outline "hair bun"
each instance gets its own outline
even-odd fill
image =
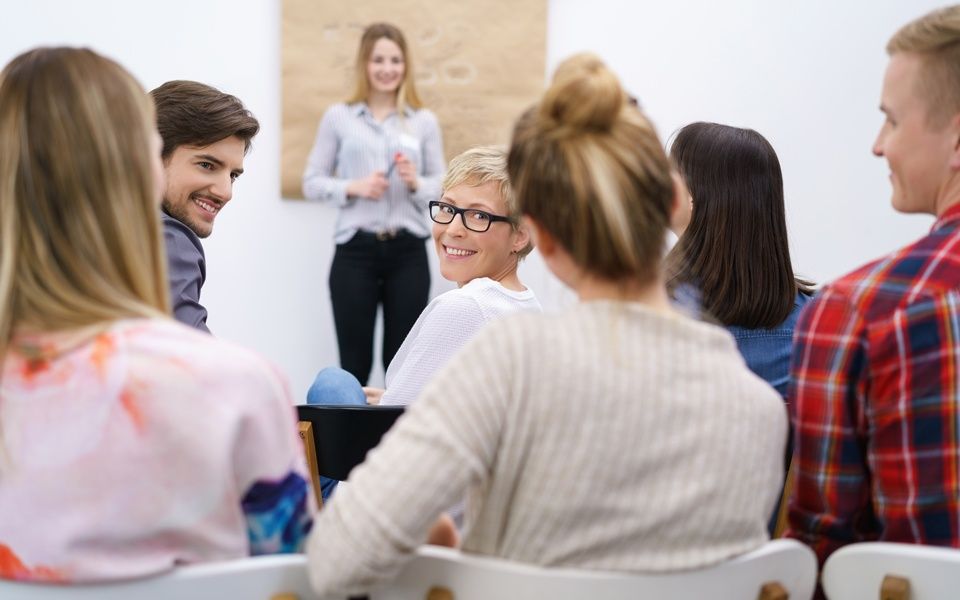
[[[569,57],[556,68],[551,85],[544,96],[540,106],[541,119],[559,128],[571,128],[575,130],[609,130],[622,110],[627,98],[617,77],[595,54],[581,53]]]

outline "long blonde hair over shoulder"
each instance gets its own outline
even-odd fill
[[[0,74],[0,361],[6,354],[14,329],[21,326],[37,331],[64,331],[106,323],[123,318],[169,315],[165,257],[159,220],[158,186],[152,154],[156,132],[152,102],[137,81],[119,64],[85,48],[37,48],[14,58]]]

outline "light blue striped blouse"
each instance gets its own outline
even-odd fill
[[[314,145],[309,156],[303,179],[303,194],[308,200],[329,201],[340,207],[335,232],[335,240],[337,244],[347,242],[358,229],[371,232],[405,229],[420,237],[427,237],[430,233],[427,203],[439,199],[445,167],[441,134],[437,119],[431,111],[406,109],[402,117],[395,111],[382,122],[377,122],[365,103],[341,104],[330,106],[321,120]],[[402,152],[418,167],[419,179],[417,192],[410,192],[395,168],[390,175],[388,188],[379,200],[347,197],[346,190],[349,181],[366,177],[376,170],[387,171],[396,152]]]

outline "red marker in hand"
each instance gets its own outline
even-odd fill
[[[401,152],[397,152],[394,156],[393,162],[389,165],[388,169],[385,174],[385,178],[389,178],[394,168],[399,160],[403,155]]]

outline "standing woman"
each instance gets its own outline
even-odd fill
[[[729,330],[750,369],[773,386],[784,397],[786,392],[794,326],[800,311],[812,295],[812,285],[795,276],[791,263],[785,215],[782,172],[776,153],[768,141],[757,131],[698,121],[679,130],[669,152],[686,188],[681,209],[674,217],[671,228],[681,237],[667,258],[670,286],[676,296],[685,296],[689,290],[697,296],[702,310]]]
[[[384,328],[382,358],[385,369],[427,303],[430,281],[425,242],[431,233],[426,217],[428,203],[440,197],[440,183],[445,167],[440,129],[435,115],[424,107],[415,89],[413,68],[405,38],[398,28],[385,22],[368,26],[362,36],[356,62],[356,89],[347,102],[334,105],[323,115],[303,178],[303,193],[308,200],[331,201],[340,208],[335,231],[336,248],[329,280],[341,365],[365,384],[372,366],[374,329],[378,305],[383,305]]]

